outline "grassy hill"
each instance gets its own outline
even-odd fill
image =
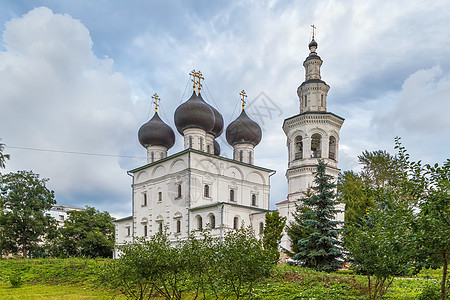
[[[102,265],[109,259],[94,259],[72,258],[70,259],[24,259],[0,260],[0,299],[125,299],[118,290],[106,287],[100,280],[100,274],[102,270]],[[291,266],[277,266],[271,276],[259,282],[254,289],[254,299],[367,299],[367,281],[366,277],[354,274],[350,271],[344,271],[332,273],[315,272],[308,269]],[[427,285],[437,285],[437,281],[440,275],[438,271],[425,270],[413,278],[396,278],[389,292],[383,299],[417,299]],[[13,288],[10,283],[18,282],[19,287]]]

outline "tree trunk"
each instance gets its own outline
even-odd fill
[[[26,243],[24,242],[22,246],[22,252],[23,258],[26,258],[27,256]]]
[[[443,275],[441,286],[441,300],[445,300],[447,291],[446,288],[446,280],[448,269],[448,253],[445,252],[443,253],[444,257]]]

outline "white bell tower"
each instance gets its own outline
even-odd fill
[[[330,88],[321,78],[320,69],[323,62],[316,52],[318,45],[314,38],[314,31],[309,47],[310,53],[303,63],[305,70],[305,81],[299,86],[297,91],[300,107],[300,113],[284,120],[283,129],[287,137],[288,159],[288,168],[286,174],[288,182],[288,191],[287,200],[276,204],[280,214],[287,217],[289,222],[292,218],[292,213],[295,209],[295,203],[304,197],[313,185],[314,176],[319,158],[327,164],[327,173],[331,175],[337,179],[339,172],[337,167],[339,138],[340,129],[344,121],[343,118],[327,111],[327,95]],[[289,249],[289,240],[285,235],[282,241],[282,247]],[[343,222],[343,213],[335,217]],[[344,210],[344,205],[339,205],[338,209]]]

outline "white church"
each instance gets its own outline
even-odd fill
[[[138,138],[141,145],[147,149],[147,164],[128,172],[132,177],[132,215],[115,221],[115,258],[118,254],[117,246],[134,241],[135,237],[146,238],[160,231],[167,230],[172,241],[186,239],[194,229],[209,229],[212,236],[221,237],[228,231],[238,228],[243,224],[252,226],[258,236],[264,228],[265,214],[269,207],[270,177],[275,171],[254,164],[255,147],[261,142],[262,134],[260,126],[245,113],[245,92],[241,91],[242,101],[242,110],[239,116],[225,128],[226,141],[234,148],[232,159],[220,156],[220,147],[216,140],[223,132],[224,124],[222,115],[202,98],[201,90],[202,73],[193,71],[190,75],[193,79],[193,92],[191,97],[177,108],[174,114],[176,129],[184,137],[184,150],[168,156],[168,151],[175,143],[175,132],[158,116],[158,96],[154,94],[155,106],[155,115],[139,129]],[[305,81],[299,86],[297,91],[300,101],[299,114],[286,118],[282,126],[287,138],[287,148],[289,160],[286,175],[288,182],[287,200],[275,204],[281,215],[291,220],[296,205],[304,195],[311,188],[318,159],[322,159],[327,165],[327,173],[337,178],[339,171],[337,167],[338,159],[339,131],[345,119],[327,111],[327,94],[330,87],[321,79],[320,70],[322,62],[316,51],[318,45],[313,36],[308,48],[310,52],[303,64],[305,71]],[[280,245],[288,250],[291,243],[285,234]],[[342,212],[335,217],[342,222],[344,217]],[[342,203],[338,209],[343,211],[345,207]]]

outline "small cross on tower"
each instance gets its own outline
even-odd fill
[[[155,112],[157,112],[158,108],[159,104],[158,106],[158,101],[160,101],[161,100],[157,94],[155,93],[152,97],[153,100],[154,98],[154,102],[153,102],[155,105]]]
[[[242,105],[242,109],[244,109],[246,101],[245,99],[247,96],[247,95],[244,90],[242,90],[239,95],[241,96]]]
[[[314,40],[315,33],[315,29],[317,29],[317,27],[313,24],[311,25],[312,29],[312,39]]]

